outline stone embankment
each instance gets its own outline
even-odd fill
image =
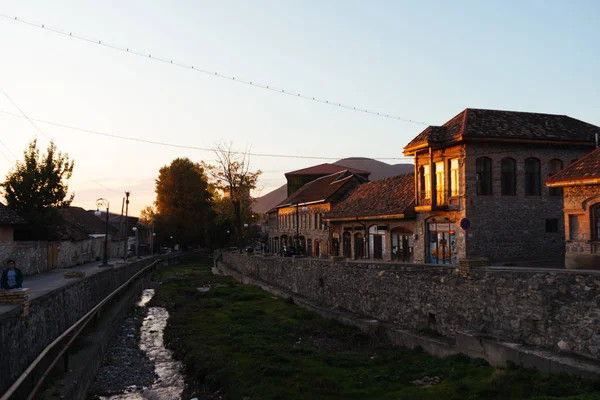
[[[226,253],[222,255],[222,265],[245,277],[268,284],[292,294],[297,294],[319,306],[346,311],[414,332],[434,333],[455,343],[469,337],[485,338],[487,342],[506,342],[511,345],[503,348],[508,352],[519,346],[531,346],[560,354],[582,356],[594,362],[600,360],[600,272],[593,271],[483,267],[472,269],[462,276],[456,267],[424,265],[404,265],[385,263],[333,262],[328,260],[303,258],[297,259],[269,256]]]

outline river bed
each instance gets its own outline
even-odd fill
[[[173,359],[171,351],[165,348],[164,339],[164,332],[169,316],[168,310],[161,307],[146,307],[154,295],[154,289],[145,289],[132,315],[126,318],[115,341],[111,344],[98,375],[92,387],[91,393],[96,394],[90,398],[105,400],[180,400],[185,386],[184,377],[182,373],[183,367],[181,362]],[[137,339],[139,330],[139,344]]]

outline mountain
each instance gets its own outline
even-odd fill
[[[413,172],[415,167],[411,164],[395,164],[391,165],[377,160],[361,157],[351,157],[339,160],[333,163],[334,164],[356,169],[367,171],[371,173],[369,177],[371,181],[377,180],[397,175]],[[264,213],[271,209],[284,200],[287,196],[287,189],[285,184],[280,187],[256,199],[252,210],[257,213]]]
[[[370,172],[369,180],[373,181],[389,177],[413,172],[415,167],[411,164],[395,164],[391,165],[374,159],[359,157],[353,157],[349,158],[345,158],[334,162],[334,164],[366,171]]]

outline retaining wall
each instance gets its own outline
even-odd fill
[[[494,339],[522,343],[579,355],[600,360],[600,273],[593,271],[572,270],[479,268],[470,270],[467,278],[463,278],[455,267],[437,267],[429,265],[403,265],[383,263],[331,262],[325,260],[302,258],[298,259],[227,253],[223,255],[223,263],[242,274],[283,288],[325,306],[335,307],[397,325],[410,330],[432,330],[452,339],[462,332],[475,332]]]
[[[10,311],[0,315],[0,352],[2,359],[0,366],[0,393],[4,392],[41,352],[49,344],[105,297],[126,281],[137,272],[157,259],[164,259],[167,264],[177,264],[190,261],[196,255],[180,253],[167,257],[157,257],[149,258],[117,267],[104,269],[100,272],[81,279],[74,279],[68,284],[33,299],[29,304],[29,312],[27,316],[23,316],[23,306],[17,307]]]

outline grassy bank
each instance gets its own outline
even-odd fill
[[[373,341],[356,329],[328,320],[252,286],[234,284],[230,278],[212,275],[208,265],[189,265],[161,269],[155,277],[161,283],[154,301],[166,306],[171,313],[166,335],[170,347],[184,360],[189,378],[199,385],[209,385],[227,399],[265,400],[270,399],[550,399],[558,398],[579,399],[600,399],[600,386],[565,376],[551,376],[515,367],[496,369],[482,361],[460,356],[438,359],[420,352],[394,348]],[[211,290],[200,292],[197,288],[211,285]]]

